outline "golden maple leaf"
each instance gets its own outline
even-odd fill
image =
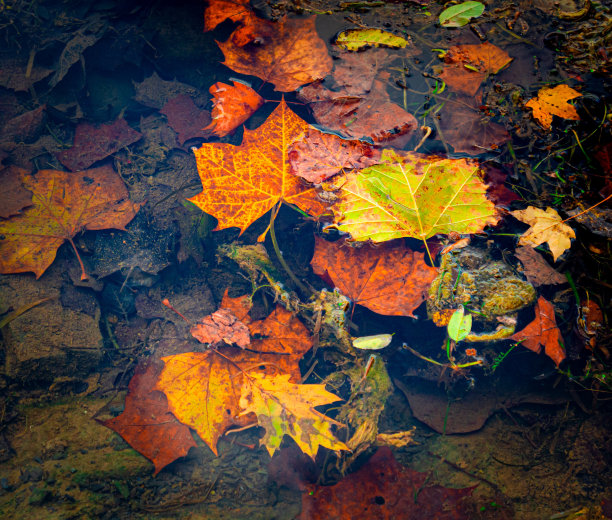
[[[575,107],[567,102],[567,101],[583,95],[565,84],[561,84],[553,88],[543,88],[539,90],[537,97],[529,100],[525,105],[533,110],[533,116],[537,119],[541,126],[547,129],[551,128],[554,114],[565,119],[576,120],[580,119]]]
[[[263,427],[266,433],[261,442],[272,456],[280,444],[284,435],[290,435],[304,452],[314,459],[320,445],[332,450],[348,450],[348,446],[336,439],[331,430],[331,424],[341,425],[314,409],[314,407],[331,403],[341,399],[327,391],[324,384],[298,384],[290,382],[288,374],[267,377],[254,371],[244,381],[239,406],[244,409],[245,413],[252,412],[257,415],[259,425]]]
[[[523,210],[512,211],[511,214],[519,220],[531,226],[521,237],[519,241],[519,245],[529,245],[534,248],[545,242],[548,244],[555,261],[567,249],[571,248],[571,238],[575,238],[575,232],[571,227],[563,223],[561,218],[555,209],[547,207],[546,211],[532,206],[530,206]]]
[[[292,175],[288,157],[288,147],[309,128],[308,124],[289,109],[283,100],[262,125],[255,130],[244,129],[243,143],[239,146],[223,143],[205,143],[195,151],[198,170],[204,190],[189,200],[219,220],[217,230],[235,226],[240,228],[241,234],[250,224],[269,210],[280,200],[294,204],[310,214],[320,214],[325,208],[317,199],[314,189],[305,187],[298,178]]]

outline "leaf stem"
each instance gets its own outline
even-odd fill
[[[281,200],[271,211],[271,214],[269,228],[271,241],[276,255],[280,263],[296,286],[304,293],[308,294],[309,292],[306,286],[298,279],[284,259],[280,250],[276,237],[274,225],[276,217],[280,209],[282,202]]]
[[[74,242],[72,238],[68,238],[69,241],[74,251],[82,271],[81,276],[81,281],[85,281],[89,279],[89,277],[86,272],[85,269],[83,262],[81,258]]]

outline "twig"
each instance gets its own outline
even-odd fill
[[[426,452],[431,456],[437,458],[448,465],[472,478],[479,480],[485,483],[490,486],[499,493],[500,489],[499,486],[486,478],[475,474],[450,461],[445,458],[430,451]]]

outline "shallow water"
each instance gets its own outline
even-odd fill
[[[560,9],[545,0],[533,4],[487,4],[484,16],[459,29],[438,26],[441,3],[254,3],[255,15],[267,18],[316,16],[316,35],[334,60],[318,95],[343,92],[342,109],[373,91],[379,95],[364,103],[383,107],[374,116],[338,109],[331,122],[307,104],[306,95],[227,68],[217,42],[226,42],[238,25],[227,21],[204,33],[204,3],[8,2],[0,4],[0,61],[1,153],[3,179],[44,170],[73,171],[102,167],[117,174],[135,213],[124,223],[89,227],[62,244],[49,267],[24,269],[0,277],[1,348],[0,509],[3,518],[381,518],[387,507],[396,518],[448,518],[440,511],[451,509],[457,518],[612,518],[609,331],[605,328],[610,286],[607,205],[598,222],[569,220],[577,236],[568,252],[555,262],[545,245],[537,249],[546,263],[576,283],[536,283],[535,293],[552,303],[566,358],[560,365],[509,340],[459,344],[451,361],[445,327],[435,327],[426,309],[427,285],[392,290],[383,300],[394,300],[400,292],[424,294],[396,313],[376,312],[373,295],[345,298],[310,267],[317,240],[341,238],[325,218],[312,218],[284,204],[271,223],[267,210],[242,232],[219,221],[185,200],[203,192],[193,150],[210,143],[242,144],[245,135],[241,129],[221,139],[201,131],[211,120],[211,84],[237,79],[251,85],[267,102],[244,123],[251,132],[260,128],[284,99],[298,117],[330,133],[362,138],[368,146],[385,131],[379,146],[477,160],[495,191],[488,196],[501,211],[499,224],[471,235],[472,256],[448,270],[448,279],[428,295],[430,314],[463,304],[474,313],[473,332],[485,333],[514,318],[519,331],[538,317],[533,294],[516,304],[517,293],[501,292],[508,279],[525,281],[525,269],[516,257],[517,239],[528,227],[504,212],[531,206],[556,208],[564,218],[609,196],[609,7],[594,3],[582,14],[579,3],[565,2]],[[189,403],[208,391],[178,372],[167,376],[167,387],[155,386],[176,356],[193,352],[224,367],[238,403],[241,389],[231,383],[256,367],[268,375],[294,369],[295,383],[321,384],[343,400],[317,409],[350,428],[331,426],[336,438],[352,446],[352,452],[320,448],[314,460],[302,455],[288,436],[271,459],[262,428],[246,428],[245,417],[230,417],[239,431],[210,439],[173,409],[191,428],[155,437],[146,427],[175,421],[166,404]],[[224,346],[216,352],[177,315],[160,303],[165,299],[195,324],[219,308],[227,290],[230,297],[254,295],[249,319],[233,309],[251,331],[251,351]],[[523,105],[541,89],[561,83],[577,88],[583,95],[574,101],[580,120],[555,118],[549,131]],[[486,41],[507,53],[512,61],[461,87],[455,81],[474,65],[452,65],[447,50],[454,45],[477,45]],[[332,44],[341,30],[378,27],[411,40],[406,49],[370,48],[348,56]],[[373,490],[367,462],[380,444],[390,445],[399,467],[385,458],[384,467],[402,474],[401,484]],[[439,250],[450,243],[445,234],[425,247],[416,237],[395,241],[440,266]],[[596,301],[604,311],[601,328],[586,332],[574,297]],[[133,446],[108,427],[132,406],[141,406],[126,426],[146,435]],[[352,349],[349,337],[393,333],[391,345],[377,352]],[[222,247],[255,245],[261,235],[270,260],[244,261]],[[270,337],[289,350],[305,345],[286,339],[304,333],[306,350],[258,357]],[[274,23],[242,48],[254,54],[276,37]],[[355,486],[323,506],[327,485]],[[376,438],[376,432],[404,434],[404,445]],[[89,141],[96,128],[118,121],[127,123]],[[493,298],[512,304],[487,316]],[[374,427],[360,441],[353,436],[361,423]],[[292,281],[278,259],[275,245],[299,282]],[[405,258],[381,278],[390,278],[411,261]],[[64,192],[60,208],[68,213],[80,200],[68,201]],[[416,121],[412,133],[397,135],[405,121]],[[487,274],[479,273],[474,258],[483,259]],[[388,247],[376,246],[377,266]],[[396,209],[404,207],[387,194],[385,201]],[[95,180],[95,174],[83,174],[85,188]],[[5,189],[3,207],[16,198]],[[424,126],[432,133],[420,142]],[[244,213],[256,205],[247,198]],[[66,155],[80,145],[81,155]]]

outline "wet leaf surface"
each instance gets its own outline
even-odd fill
[[[530,99],[525,105],[533,110],[533,117],[537,119],[541,126],[549,130],[552,127],[553,117],[555,115],[565,119],[576,120],[580,119],[575,107],[567,102],[582,95],[581,93],[564,84],[551,88],[544,87],[538,91],[537,97]]]
[[[178,134],[179,141],[182,145],[188,140],[192,138],[205,138],[209,134],[204,129],[211,121],[211,116],[209,112],[198,108],[190,97],[184,94],[178,96],[169,100],[160,111],[163,114],[167,117],[168,123]]]
[[[233,131],[243,123],[256,111],[263,105],[264,101],[253,89],[246,85],[237,81],[233,81],[233,86],[218,82],[211,86],[209,90],[213,97],[212,122],[205,128],[220,137],[227,135]]]
[[[14,166],[10,166],[0,170],[0,184],[3,188],[3,193],[2,204],[0,207],[0,217],[5,219],[17,214],[25,207],[32,205],[32,193],[23,187],[22,180],[28,173],[25,169]]]

